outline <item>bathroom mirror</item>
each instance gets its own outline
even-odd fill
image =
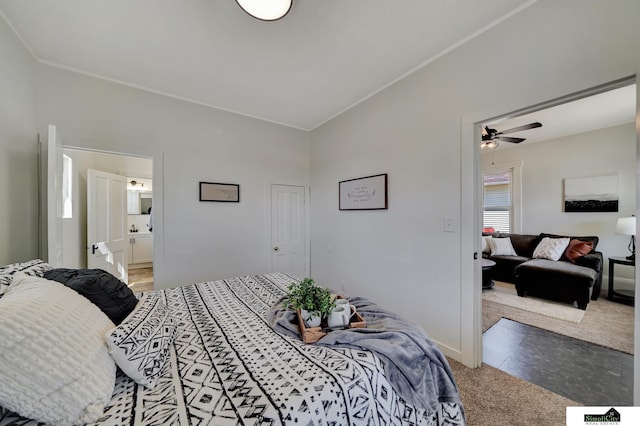
[[[148,192],[150,193],[141,193],[140,196],[140,205],[141,209],[140,213],[143,214],[150,214],[152,205],[152,193]]]
[[[150,214],[151,209],[152,205],[152,192],[127,190],[127,214]]]

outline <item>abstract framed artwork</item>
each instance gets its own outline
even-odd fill
[[[377,175],[347,180],[339,182],[339,210],[380,210],[388,208],[387,181],[387,173]]]
[[[226,202],[239,202],[239,185],[235,184],[204,182],[199,182],[199,201]]]
[[[618,212],[619,205],[618,184],[618,174],[611,175],[571,178],[564,178],[564,212]]]

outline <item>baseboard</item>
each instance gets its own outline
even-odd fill
[[[462,355],[460,351],[455,349],[436,340],[432,339],[438,346],[439,348],[443,353],[445,355],[455,360],[455,361],[462,362]]]
[[[149,268],[153,266],[153,263],[151,262],[146,262],[148,263],[143,263],[129,264],[128,267],[129,270],[136,269]]]
[[[616,277],[614,280],[614,285],[616,289],[635,290],[635,280],[631,278],[620,277]],[[603,292],[608,289],[609,277],[608,275],[603,275],[602,284],[602,290]]]

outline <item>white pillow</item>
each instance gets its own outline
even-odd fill
[[[12,282],[14,275],[18,272],[23,272],[28,275],[32,275],[42,277],[45,272],[52,269],[52,266],[40,259],[34,259],[26,262],[9,264],[0,267],[0,297],[2,296]]]
[[[511,255],[516,256],[517,254],[512,246],[510,238],[506,237],[507,238],[495,238],[487,239],[487,242],[490,248],[491,252],[491,256],[501,255],[505,255],[507,256]]]
[[[491,249],[488,243],[488,240],[492,238],[492,236],[482,236],[482,252],[484,253],[488,253],[492,250]]]
[[[174,321],[169,315],[169,310],[165,303],[154,294],[148,294],[138,303],[136,307],[122,322],[119,326],[111,331],[106,337],[109,350],[116,363],[122,370],[126,374],[136,382],[150,389],[154,388],[161,374],[168,357],[170,348],[176,333],[176,327]]]
[[[544,237],[540,242],[535,249],[533,254],[533,258],[539,258],[551,260],[555,261],[559,260],[562,255],[568,246],[571,238],[554,238]]]
[[[95,422],[103,415],[104,407],[111,399],[115,385],[116,366],[107,349],[104,334],[115,326],[101,310],[74,291],[56,282],[18,272],[14,276],[12,282],[0,302],[0,405],[21,415],[44,423],[69,425]]]

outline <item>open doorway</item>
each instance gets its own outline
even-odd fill
[[[121,208],[126,227],[125,245],[126,281],[133,291],[147,291],[153,289],[153,223],[152,216],[153,190],[153,159],[123,154],[115,154],[77,148],[65,147],[63,151],[65,169],[63,174],[64,198],[65,213],[62,226],[63,264],[70,268],[84,268],[91,267],[89,260],[91,244],[88,240],[88,227],[94,214],[88,206],[88,170],[95,170],[122,177],[126,184],[126,201]]]
[[[483,225],[486,234],[501,237],[511,234],[537,236],[543,233],[573,237],[598,236],[596,250],[602,253],[601,287],[595,288],[597,299],[592,299],[579,319],[563,319],[524,308],[525,302],[535,300],[530,294],[519,298],[514,284],[505,279],[496,280],[494,288],[482,291],[483,342],[489,337],[501,339],[504,350],[496,350],[496,346],[483,348],[483,362],[540,385],[585,405],[633,404],[632,399],[622,401],[610,392],[616,386],[631,399],[634,330],[633,308],[627,304],[609,300],[609,279],[620,289],[631,293],[635,288],[634,265],[616,266],[614,275],[609,269],[610,259],[627,257],[630,236],[617,232],[618,219],[634,216],[636,209],[636,87],[634,77],[523,111],[481,123],[485,135],[502,135],[505,139],[495,138],[498,144],[482,149],[480,155],[480,176],[488,176],[477,186],[490,188],[490,196],[483,198],[482,212],[486,213]],[[533,338],[525,337],[527,326],[583,342],[588,354],[602,347],[615,350],[616,363],[610,373],[628,382],[612,385],[600,367],[593,370],[593,383],[588,382],[588,373],[571,373],[571,365],[584,364],[576,361],[575,351],[571,360],[544,350],[540,358],[552,358],[556,362],[545,371],[532,363],[533,352],[527,352],[531,347]],[[569,184],[575,181],[594,182],[598,181],[615,182],[616,211],[597,211],[593,208],[577,212],[566,207],[573,190]],[[485,296],[503,290],[512,292],[513,305],[502,297],[505,306]],[[561,301],[559,308],[578,311],[577,307]],[[507,338],[509,327],[517,330],[518,339]],[[615,400],[606,400],[596,392],[599,387]],[[580,377],[580,384],[571,384],[571,375]],[[532,258],[535,246],[529,252],[516,254]],[[517,177],[503,172],[519,170]],[[490,257],[491,248],[487,248],[482,257]],[[548,343],[552,334],[546,334],[541,338]],[[541,123],[543,126],[526,126],[531,123]],[[520,132],[508,130],[524,127]],[[570,344],[558,343],[559,348]],[[526,340],[530,346],[520,345]]]

